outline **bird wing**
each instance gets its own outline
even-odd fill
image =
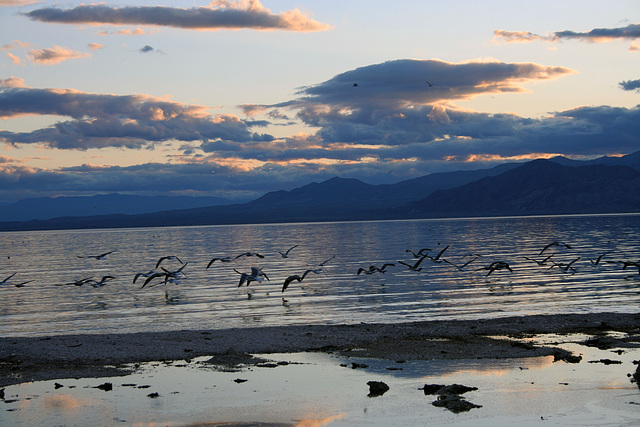
[[[151,275],[146,279],[141,288],[142,289],[154,279],[158,277],[167,276],[167,273],[162,273],[158,272]]]
[[[292,281],[296,280],[299,282],[301,282],[302,278],[298,275],[293,275],[286,278],[283,284],[282,291],[283,292],[287,289],[289,285]]]

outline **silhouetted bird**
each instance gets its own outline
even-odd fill
[[[229,257],[214,257],[214,258],[210,260],[206,267],[207,269],[215,262],[213,261],[220,260],[218,261],[225,263],[232,262],[235,260]]]
[[[285,280],[283,284],[282,291],[283,292],[287,289],[291,282],[296,281],[301,282],[309,273],[313,273],[318,274],[323,273],[325,272],[321,269],[308,269],[301,275],[303,276],[298,275],[294,275],[288,276]]]
[[[238,287],[241,287],[246,281],[247,287],[253,281],[262,282],[263,278],[270,282],[270,279],[264,274],[260,268],[256,267],[251,267],[251,274],[246,273],[242,273],[234,269],[235,272],[241,275]]]
[[[154,268],[158,268],[163,261],[166,260],[170,260],[174,259],[181,263],[181,264],[185,264],[176,256],[164,256],[160,258],[159,258],[158,262],[157,260],[156,267]]]
[[[114,251],[111,251],[97,255],[79,256],[76,257],[81,258],[94,258],[100,260],[106,259],[105,258],[106,256],[116,251],[117,250],[112,250]]]
[[[563,242],[557,241],[549,244],[544,247],[539,254],[540,255],[542,255],[545,251],[551,247],[555,246],[564,247],[568,249],[571,249],[571,246]]]
[[[291,247],[283,253],[284,252],[278,252],[281,254],[282,258],[288,258],[288,255],[291,250],[299,246],[297,243],[296,245],[295,245]]]
[[[497,270],[506,269],[513,273],[513,271],[509,265],[508,263],[502,261],[498,261],[491,263],[489,266],[483,267],[477,270],[483,270],[481,269],[489,270],[486,276],[488,276]]]

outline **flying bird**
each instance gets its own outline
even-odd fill
[[[333,260],[336,256],[334,254],[333,256],[322,262],[317,265],[321,267],[326,265],[329,261]]]
[[[110,280],[115,279],[115,276],[114,276],[106,275],[108,276],[103,276],[100,281],[96,281],[94,280],[90,281],[91,286],[95,288],[101,287],[107,284]]]
[[[421,248],[417,253],[410,249],[406,249],[406,251],[404,252],[411,253],[414,258],[419,258],[429,251],[433,250],[432,249],[426,248]]]
[[[171,260],[175,259],[176,260],[182,264],[185,264],[176,256],[164,256],[160,258],[159,258],[156,264],[156,267],[154,268],[158,268],[163,261],[166,260]]]
[[[554,246],[563,247],[568,248],[566,249],[571,249],[571,246],[563,242],[559,241],[555,241],[547,245],[543,248],[539,254],[540,255],[541,255],[548,249]]]
[[[132,283],[135,284],[138,279],[138,278],[143,277],[147,278],[156,273],[156,271],[154,270],[149,270],[151,271],[140,273],[138,273],[134,276],[133,281]]]
[[[433,84],[426,80],[425,80],[429,87],[432,87],[433,85]]]
[[[260,282],[264,280],[271,281],[264,272],[262,272],[261,268],[255,267],[251,267],[251,274],[246,273],[242,273],[235,269],[233,270],[237,273],[241,275],[239,282],[238,287],[241,287],[245,282],[248,287],[252,281]]]
[[[599,264],[603,257],[612,252],[605,252],[597,257],[595,261],[593,259],[589,258],[588,258],[591,263],[595,266],[599,265]]]
[[[441,258],[441,257],[445,251],[449,248],[449,245],[448,245],[440,251],[435,257],[432,257],[427,254],[426,256],[431,260],[435,262],[442,262],[446,260],[442,259]]]
[[[56,284],[56,286],[63,286],[68,285],[81,286],[90,282],[94,279],[93,278],[92,276],[90,277],[81,279],[70,282],[63,284]]]
[[[283,259],[284,258],[288,258],[289,252],[293,249],[299,246],[297,243],[296,245],[295,245],[291,247],[283,253],[284,252],[279,252]]]
[[[117,250],[113,250],[111,251],[97,255],[92,255],[82,256],[78,255],[77,257],[80,258],[94,258],[98,260],[102,260],[106,258],[106,256],[116,251]]]
[[[0,280],[0,285],[8,284],[8,280],[10,279],[18,273],[16,272],[7,277],[1,281]]]
[[[255,256],[259,258],[264,258],[264,256],[258,253],[254,252],[245,252],[241,254],[240,254],[233,259],[237,259],[243,256],[249,257],[254,256]]]
[[[420,258],[412,265],[402,261],[398,261],[398,263],[402,264],[408,267],[410,269],[408,270],[417,271],[421,271],[422,269],[423,268],[419,267],[422,262],[428,257],[427,253]]]
[[[309,273],[313,273],[318,274],[323,273],[325,272],[321,269],[308,269],[301,275],[303,276],[298,275],[294,275],[288,276],[285,280],[283,284],[282,291],[283,292],[287,289],[291,282],[295,280],[299,282],[301,282]]]
[[[214,262],[214,261],[219,260],[219,261],[225,263],[232,262],[235,260],[230,257],[215,257],[207,264],[206,268],[208,269]]]
[[[547,265],[547,261],[548,261],[556,254],[552,254],[548,256],[541,260],[539,260],[525,256],[522,257],[530,261],[534,262],[540,266],[544,266]]]
[[[360,275],[362,273],[368,274],[372,274],[376,272],[384,273],[386,272],[386,268],[390,266],[395,266],[395,264],[393,263],[386,263],[379,267],[375,266],[377,265],[372,265],[367,269],[363,268],[359,268],[356,275]]]
[[[183,270],[189,263],[184,263],[180,268],[176,269],[178,270],[170,271],[161,266],[162,272],[157,272],[150,275],[145,281],[141,288],[141,289],[148,285],[153,279],[160,277],[164,277],[163,283],[165,284],[169,282],[177,284],[179,283],[179,278],[182,273],[186,278],[186,273],[183,272]]]
[[[508,263],[502,261],[498,261],[491,263],[489,266],[483,267],[477,270],[488,270],[488,272],[486,276],[488,276],[497,270],[506,269],[513,273],[513,271],[511,267],[510,267]]]
[[[24,286],[26,284],[32,282],[32,280],[27,281],[19,283],[15,283],[9,282],[10,279],[18,273],[14,273],[12,274],[1,281],[0,280],[0,285],[12,285],[19,288]]]
[[[568,273],[570,269],[572,271],[571,275],[572,274],[576,273],[576,271],[572,266],[574,263],[581,259],[581,257],[577,257],[577,258],[573,260],[568,263],[564,263],[560,262],[556,263],[555,261],[552,261],[553,265],[548,269],[550,269],[554,267],[558,267],[559,269],[565,273]]]

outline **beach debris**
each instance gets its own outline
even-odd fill
[[[381,396],[389,390],[389,386],[385,383],[381,381],[369,381],[368,380],[367,385],[369,385],[369,392],[368,397],[376,397]]]
[[[477,387],[471,387],[458,384],[447,385],[437,384],[426,384],[421,388],[425,395],[432,395],[437,394],[438,398],[431,404],[437,407],[443,407],[455,413],[465,412],[475,408],[481,408],[482,406],[470,402],[459,396],[467,392],[477,390]]]

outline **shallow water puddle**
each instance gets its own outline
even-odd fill
[[[639,349],[600,349],[572,343],[570,337],[535,337],[542,342],[565,342],[561,347],[583,356],[580,363],[553,362],[553,356],[533,358],[497,360],[477,360],[391,361],[342,357],[320,353],[255,355],[273,362],[231,370],[212,365],[204,358],[169,363],[155,362],[140,365],[133,374],[122,377],[67,379],[18,384],[4,388],[4,402],[0,400],[0,425],[131,426],[266,425],[301,426],[350,425],[497,425],[636,425],[640,419],[640,390],[626,375],[635,371],[634,360],[640,359]],[[466,400],[482,407],[459,413],[431,405],[436,395],[425,395],[421,388],[426,384],[459,384],[479,388],[461,395]],[[368,381],[383,381],[390,389],[379,397],[369,397]]]

